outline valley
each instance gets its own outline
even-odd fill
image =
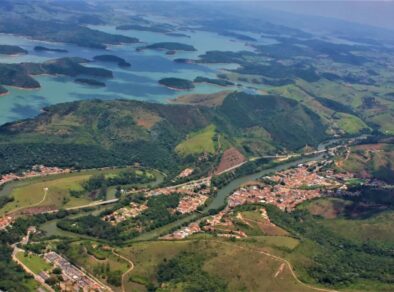
[[[25,1],[2,0],[0,7],[0,291],[106,291],[122,292],[183,291],[187,292],[262,291],[393,291],[394,134],[393,31],[366,24],[264,8],[275,3],[166,1]],[[339,3],[326,3],[338,8]]]

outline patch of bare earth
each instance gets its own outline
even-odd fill
[[[135,111],[137,112],[133,113],[133,117],[137,125],[146,129],[150,129],[157,123],[162,119],[157,115],[148,111],[144,111],[140,110],[142,111]]]
[[[55,205],[48,205],[46,206],[28,207],[12,213],[10,215],[14,216],[29,215],[34,215],[48,212],[53,211],[57,209]]]
[[[239,150],[233,147],[224,151],[223,156],[222,154],[221,160],[214,174],[218,174],[231,169],[245,162],[247,160],[246,159]]]

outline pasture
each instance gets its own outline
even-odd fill
[[[190,154],[213,153],[215,152],[215,144],[214,140],[215,130],[215,125],[209,125],[209,126],[197,132],[191,134],[182,142],[176,146],[176,150],[180,155],[185,156]]]

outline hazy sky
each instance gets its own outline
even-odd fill
[[[261,5],[275,9],[300,14],[304,14],[320,16],[332,17],[350,21],[387,28],[394,30],[394,1],[314,1],[253,1],[241,0],[246,3],[250,2],[250,5]],[[257,4],[252,2],[259,2]]]

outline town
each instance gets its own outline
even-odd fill
[[[68,168],[64,169],[57,167],[49,167],[42,165],[34,165],[31,170],[23,172],[23,173],[19,175],[20,174],[11,173],[0,176],[0,186],[1,186],[12,181],[25,179],[43,176],[54,175],[59,174],[70,173],[71,169]]]
[[[347,188],[346,183],[355,177],[350,173],[336,173],[332,170],[333,160],[324,160],[322,161],[312,161],[287,170],[277,172],[271,175],[262,177],[259,180],[250,182],[245,184],[235,191],[228,197],[226,207],[221,211],[205,220],[203,228],[197,223],[202,221],[192,223],[188,226],[175,231],[169,235],[162,237],[165,239],[183,239],[197,232],[207,231],[208,232],[217,232],[216,226],[229,226],[233,224],[226,216],[235,208],[242,205],[259,203],[264,204],[272,204],[284,211],[289,212],[293,211],[296,206],[307,200],[309,200],[329,194],[335,191],[345,191]],[[219,236],[224,236],[240,238],[247,235],[239,231],[232,231],[231,234],[227,234],[219,233]],[[268,224],[271,224],[267,214],[263,208],[262,216]]]

